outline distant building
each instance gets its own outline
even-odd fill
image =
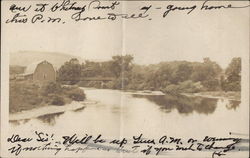
[[[31,79],[35,81],[55,81],[56,79],[56,72],[52,64],[45,60],[44,61],[40,61],[27,66],[27,67],[24,74],[21,75],[24,76],[25,79]]]

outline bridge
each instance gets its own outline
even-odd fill
[[[82,81],[99,81],[106,82],[115,80],[115,78],[113,77],[83,77],[79,80]]]
[[[115,78],[111,77],[82,77],[82,79],[80,79],[80,82],[84,82],[80,84],[82,84],[82,86],[86,85],[84,86],[88,85],[89,87],[90,85],[94,86],[94,87],[98,85],[100,85],[97,87],[102,88],[104,88],[106,83],[110,82],[111,81],[115,80]],[[94,82],[93,85],[91,84],[89,85],[88,83],[90,82]]]

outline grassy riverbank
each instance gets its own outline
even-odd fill
[[[77,87],[78,86],[65,87],[58,83],[54,82],[43,83],[43,84],[37,82],[29,81],[10,81],[10,86],[9,107],[9,112],[12,113],[16,113],[18,112],[30,110],[35,108],[42,107],[50,105],[54,105],[61,106],[71,103],[73,101],[81,101],[85,100],[85,96],[84,91]]]
[[[91,81],[87,82],[79,82],[78,85],[82,87],[87,87],[101,89],[109,89],[131,91],[139,94],[150,95],[154,95],[156,91],[158,96],[160,91],[161,95],[165,95],[163,94],[177,96],[181,94],[188,96],[200,96],[210,98],[226,98],[230,100],[234,100],[239,101],[241,100],[241,95],[240,91],[220,91],[222,90],[214,91],[206,91],[206,89],[199,83],[195,83],[188,81],[183,82],[178,85],[173,85],[173,84],[168,86],[164,89],[158,90],[160,89],[146,89],[147,87],[135,87],[131,86],[129,87],[125,87],[126,89],[119,88],[121,89],[119,89],[114,86],[109,85],[113,85],[112,81],[104,84],[103,85],[99,82],[95,81]]]
[[[227,99],[240,101],[241,99],[241,94],[240,92],[232,91],[224,92],[226,91],[208,91],[210,92],[205,92],[193,93],[198,96],[212,97],[223,98],[227,98]]]
[[[81,102],[77,101],[73,101],[65,106],[58,106],[52,105],[40,107],[35,108],[20,112],[16,113],[10,113],[9,118],[10,121],[15,121],[28,119],[35,118],[43,116],[52,115],[54,115],[66,112],[67,111],[75,111],[83,109],[88,105],[92,104],[96,104],[98,102],[87,100],[85,100]]]

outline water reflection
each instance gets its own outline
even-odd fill
[[[80,108],[72,111],[77,112],[79,112],[77,113],[84,111],[82,110],[86,108],[84,107],[82,107]]]
[[[231,109],[235,110],[239,107],[240,101],[230,100],[229,103],[226,104],[226,108],[230,110],[233,110]]]
[[[159,106],[161,110],[167,113],[171,112],[173,109],[177,109],[177,111],[181,114],[189,114],[195,111],[196,112],[200,114],[207,114],[205,115],[211,114],[215,111],[218,105],[218,103],[219,99],[215,98],[194,97],[189,97],[181,95],[166,95],[162,96],[158,95],[159,96],[147,95],[142,95],[134,94],[133,97],[140,98],[145,98],[151,102],[152,102]],[[227,100],[226,106],[228,110],[234,109],[234,110],[239,106],[240,102],[238,101],[229,101]]]
[[[200,138],[206,135],[217,136],[225,136],[228,132],[247,133],[246,130],[247,123],[246,119],[242,118],[242,113],[246,114],[250,106],[236,101],[231,101],[226,98],[212,99],[199,97],[173,96],[169,95],[161,96],[143,96],[139,94],[135,95],[132,93],[126,93],[119,91],[94,89],[92,90],[84,90],[88,100],[92,100],[98,102],[95,104],[90,104],[76,112],[71,110],[54,115],[49,115],[24,121],[24,120],[18,125],[10,124],[13,132],[20,131],[35,130],[56,132],[61,134],[70,133],[68,134],[77,133],[82,134],[82,132],[96,135],[101,133],[105,136],[112,138],[118,138],[122,135],[129,137],[142,133],[151,138],[156,137],[158,138],[161,135],[172,135],[190,137],[196,136]],[[57,130],[63,128],[65,130]]]
[[[24,124],[30,121],[30,119],[24,119],[22,120],[14,120],[8,121],[11,123],[16,126],[23,124]]]
[[[36,118],[44,123],[48,124],[52,126],[56,124],[56,118],[57,118],[61,115],[65,113],[63,112],[58,112],[60,113],[49,114],[37,117],[39,118]]]
[[[16,127],[29,126],[34,126],[38,128],[43,127],[47,129],[49,127],[72,126],[72,130],[84,129],[88,129],[92,132],[96,132],[105,131],[109,134],[115,134],[119,133],[121,119],[123,122],[123,126],[129,129],[130,132],[136,131],[137,127],[143,123],[144,126],[140,126],[140,129],[157,128],[162,128],[163,132],[165,130],[172,131],[169,129],[174,127],[165,125],[163,128],[161,123],[166,121],[170,122],[179,120],[178,125],[185,125],[191,122],[202,127],[203,123],[207,121],[208,124],[214,124],[216,129],[218,125],[213,123],[221,118],[222,114],[226,118],[222,124],[227,124],[229,118],[237,118],[231,116],[240,115],[239,113],[235,113],[236,109],[239,110],[240,101],[234,101],[226,99],[211,98],[197,97],[199,96],[192,97],[180,95],[146,95],[126,93],[122,96],[120,91],[108,90],[85,90],[86,95],[89,100],[93,100],[99,102],[96,104],[87,106],[77,110],[63,113],[50,114],[26,120],[13,121],[9,122]],[[98,129],[93,129],[93,125],[98,124]],[[147,117],[150,112],[151,118]],[[198,121],[203,118],[203,122]],[[227,128],[232,131],[231,127]],[[120,104],[122,100],[124,104]],[[111,131],[105,129],[112,129]],[[205,116],[209,115],[209,117]]]

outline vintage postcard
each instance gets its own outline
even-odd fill
[[[151,1],[135,0],[131,1],[73,0],[2,0],[1,5],[1,125],[0,157],[6,158],[19,157],[27,158],[56,157],[84,158],[109,157],[115,158],[119,157],[130,158],[138,157],[185,158],[249,158],[249,89],[250,5],[249,1]]]

